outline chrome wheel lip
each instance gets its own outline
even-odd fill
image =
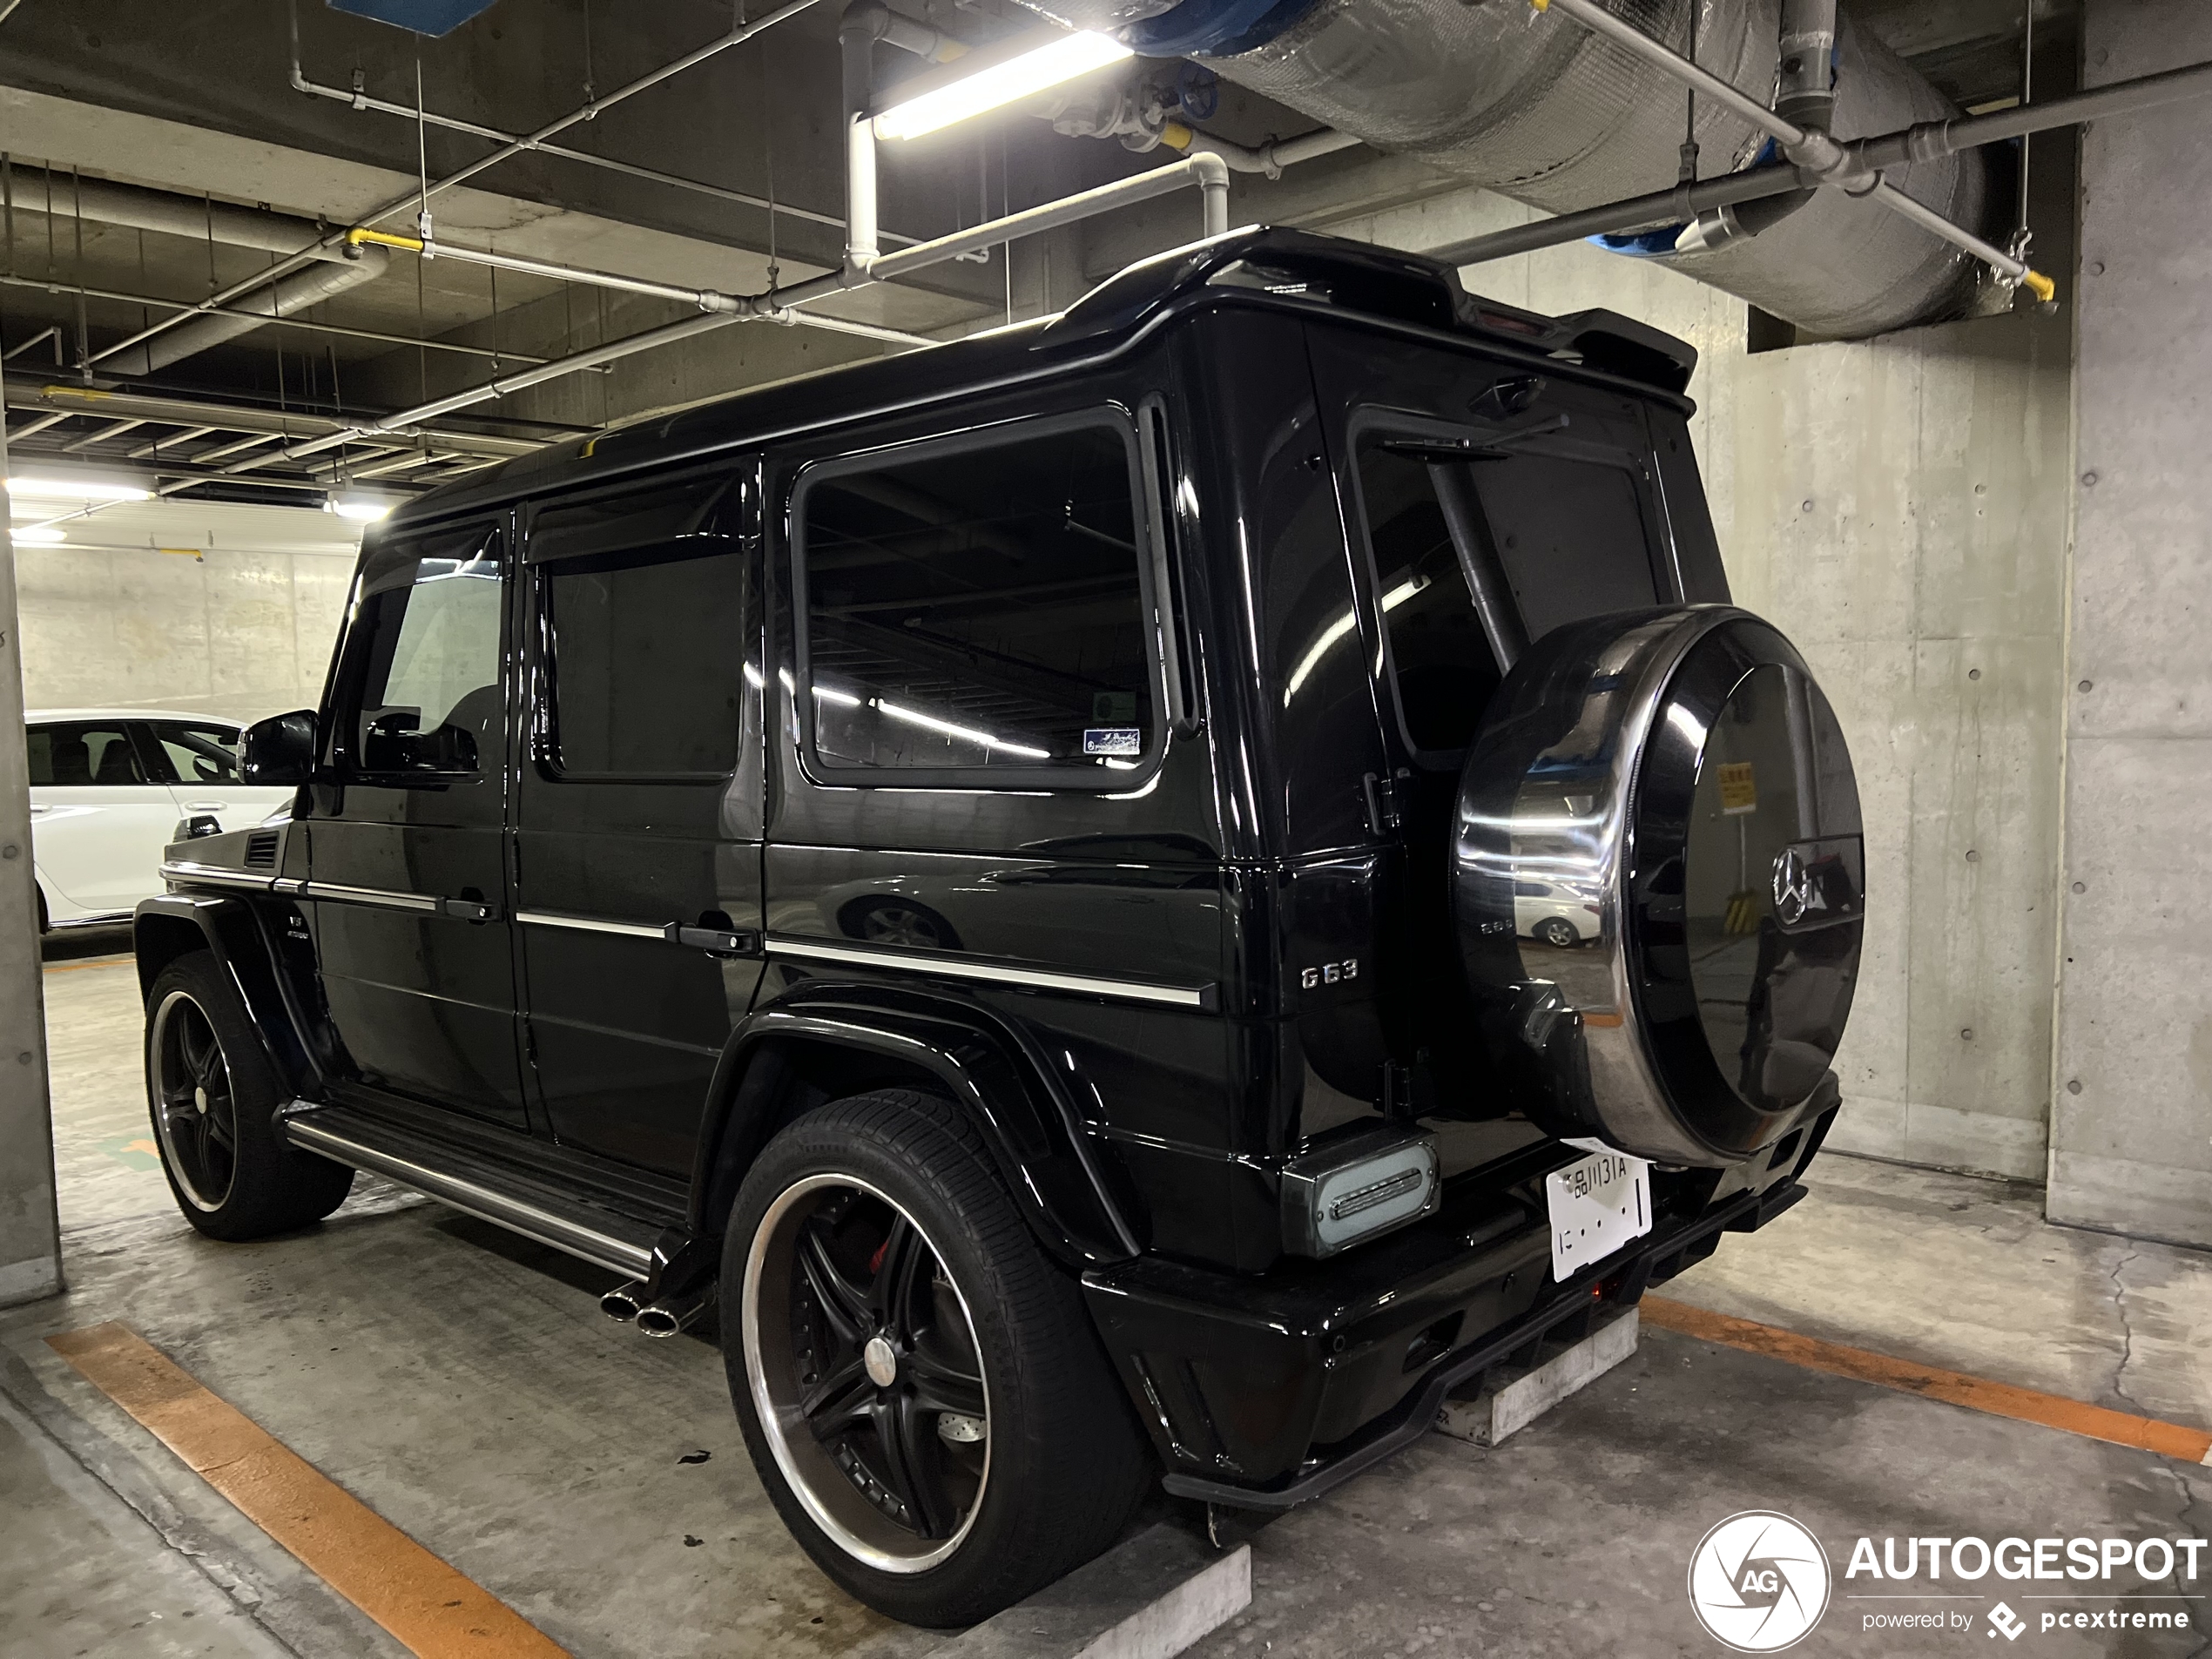
[[[932,1253],[953,1291],[976,1353],[988,1425],[991,1406],[990,1386],[974,1318],[964,1294],[931,1237],[902,1205],[867,1181],[851,1175],[819,1173],[802,1177],[778,1195],[755,1228],[748,1246],[741,1298],[741,1333],[747,1385],[756,1416],[784,1480],[813,1521],[842,1551],[862,1564],[894,1575],[918,1575],[944,1563],[961,1548],[975,1524],[988,1491],[992,1443],[988,1433],[983,1441],[982,1467],[973,1503],[954,1534],[929,1550],[898,1554],[872,1544],[845,1526],[819,1494],[791,1441],[790,1426],[771,1390],[762,1356],[760,1301],[769,1250],[779,1224],[809,1194],[832,1188],[859,1192],[883,1203],[907,1223]]]
[[[164,1098],[171,1022],[180,1007],[188,1008],[203,1022],[228,1087],[225,1093],[231,1107],[233,1137],[237,1134],[235,1084],[219,1037],[205,1009],[187,990],[171,990],[156,1009],[150,1028],[149,1087],[153,1123],[166,1168],[179,1194],[195,1208],[207,1214],[219,1211],[234,1189],[237,1178],[237,1159],[233,1150],[230,1177],[220,1194],[211,1199],[202,1194],[175,1139],[167,1103]],[[195,1083],[195,1097],[204,1094],[204,1089]]]

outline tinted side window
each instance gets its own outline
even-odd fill
[[[1495,656],[1478,617],[1426,464],[1416,457],[1390,452],[1371,437],[1359,445],[1359,482],[1397,696],[1407,741],[1418,751],[1456,751],[1469,743],[1501,678]]]
[[[125,786],[145,783],[146,778],[128,732],[120,725],[67,723],[27,727],[29,783],[34,786]]]
[[[174,722],[152,722],[152,730],[177,779],[185,783],[237,783],[239,732],[229,727],[190,725]]]
[[[1504,462],[1469,463],[1490,532],[1533,642],[1562,623],[1613,611],[1648,608],[1661,603],[1634,476],[1624,468],[1549,454],[1521,452]]]
[[[738,759],[744,656],[744,560],[726,542],[708,541],[556,562],[541,567],[551,693],[549,762],[563,777],[613,776],[724,777]]]
[[[1035,422],[994,440],[918,447],[862,464],[831,463],[803,481],[797,513],[814,757],[826,766],[938,775],[1051,769],[1106,778],[1158,752],[1160,732],[1132,435],[1118,422]]]
[[[499,766],[502,752],[501,624],[503,583],[496,536],[486,532],[465,543],[391,550],[365,569],[360,606],[349,645],[349,694],[339,725],[351,761],[358,770],[375,773],[469,773]]]

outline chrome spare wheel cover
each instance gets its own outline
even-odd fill
[[[170,991],[155,1011],[151,1028],[149,1082],[154,1121],[164,1160],[180,1192],[199,1210],[212,1212],[226,1200],[235,1182],[238,1139],[237,1106],[229,1068],[206,1014],[187,991]]]
[[[1698,606],[1601,617],[1554,629],[1516,662],[1491,705],[1462,776],[1453,846],[1453,903],[1460,950],[1495,1090],[1552,1135],[1590,1138],[1661,1163],[1724,1168],[1779,1140],[1823,1095],[1852,1001],[1863,940],[1865,872],[1858,793],[1838,720],[1798,652],[1772,625],[1731,606]],[[1515,898],[1525,882],[1584,907],[1594,939],[1571,951],[1519,931]]]
[[[879,1190],[851,1175],[806,1176],[778,1196],[753,1231],[740,1296],[745,1367],[752,1405],[782,1475],[815,1523],[854,1561],[890,1574],[921,1573],[951,1558],[972,1529],[988,1485],[990,1455],[989,1402],[973,1318],[935,1247],[909,1214]]]

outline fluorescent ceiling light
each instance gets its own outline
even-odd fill
[[[379,497],[357,494],[327,498],[326,509],[347,520],[365,523],[381,520],[392,511],[393,502]]]
[[[27,526],[10,530],[10,539],[17,544],[52,545],[64,543],[66,538],[63,531],[46,526]]]
[[[1008,741],[991,733],[948,722],[926,713],[877,698],[871,700],[873,706],[883,714],[938,733],[1028,758],[1050,759],[1049,751]]]
[[[1126,61],[1134,55],[1130,49],[1103,35],[1088,31],[1065,35],[1047,44],[922,93],[874,117],[873,132],[879,139],[902,139],[921,136],[1028,98],[1070,79]]]
[[[26,476],[8,478],[6,486],[10,496],[50,501],[80,502],[138,502],[152,499],[152,492],[138,486],[94,479]]]

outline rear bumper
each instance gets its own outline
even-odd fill
[[[1646,1290],[1712,1252],[1723,1231],[1754,1231],[1804,1196],[1795,1177],[1811,1152],[1764,1175],[1764,1181],[1688,1214],[1662,1214],[1650,1235],[1562,1285],[1551,1280],[1548,1220],[1493,1188],[1451,1202],[1433,1219],[1326,1264],[1296,1264],[1253,1280],[1151,1258],[1084,1275],[1085,1291],[1096,1325],[1166,1465],[1169,1492],[1229,1506],[1275,1510],[1308,1501],[1402,1448],[1428,1429],[1452,1390],[1550,1338],[1573,1338],[1602,1307],[1633,1305]]]

